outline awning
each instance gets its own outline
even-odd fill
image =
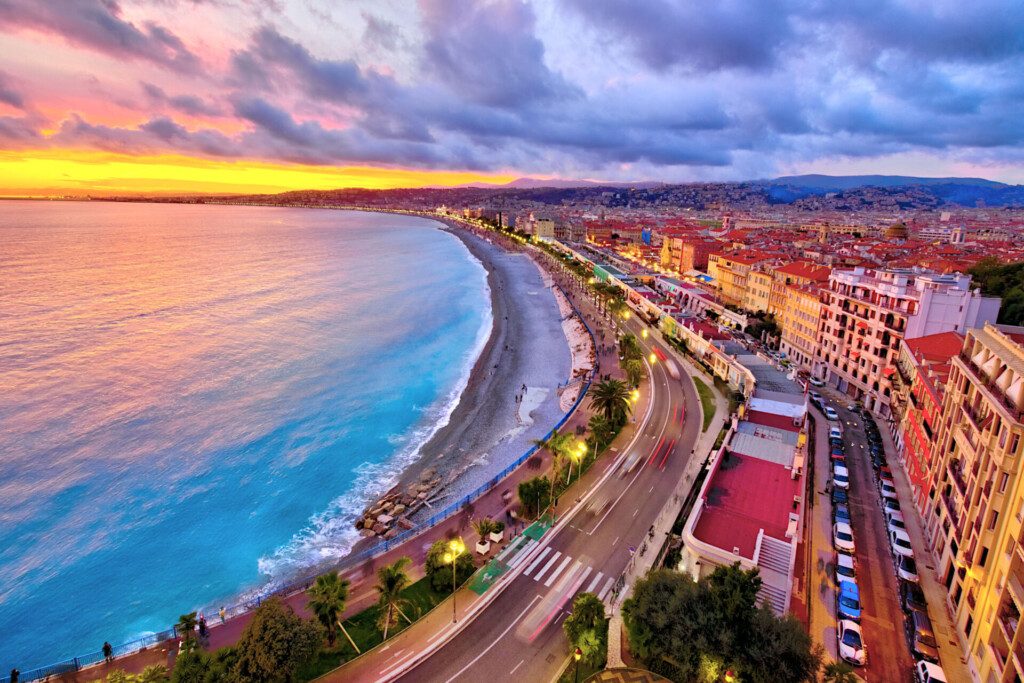
[[[882,372],[883,376],[888,377],[892,375],[895,371],[895,369],[891,367],[885,367],[887,368],[883,368]]]
[[[856,322],[857,327],[864,329],[868,329],[868,325],[866,322],[857,320],[859,321]]]

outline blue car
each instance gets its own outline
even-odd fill
[[[850,510],[847,504],[838,504],[834,506],[833,512],[834,522],[842,522],[848,524],[852,523],[851,522]]]
[[[850,581],[843,580],[839,582],[839,592],[837,600],[837,618],[842,619],[847,619],[859,622],[861,617],[861,605],[859,601],[859,590],[856,584]]]

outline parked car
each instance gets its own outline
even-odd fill
[[[897,494],[895,489],[892,485],[888,483],[882,482],[879,486],[880,495],[882,499],[888,499],[897,500]]]
[[[868,451],[869,455],[873,458],[876,456],[883,456],[885,455],[883,446],[879,443],[871,443],[868,447]]]
[[[919,583],[919,576],[916,567],[916,562],[913,557],[903,556],[899,556],[896,560],[896,567],[897,577],[902,580]]]
[[[848,619],[859,622],[861,615],[861,605],[859,601],[859,590],[856,584],[851,581],[844,580],[839,582],[839,591],[837,597],[837,614],[840,619]]]
[[[817,387],[821,387],[825,386],[825,382],[821,379],[816,377],[810,377],[808,381],[813,386]]]
[[[916,659],[938,664],[939,660],[939,655],[932,625],[927,614],[919,611],[912,611],[907,615],[906,624],[906,633],[912,656]]]
[[[847,463],[846,458],[844,453],[840,452],[833,451],[830,456],[831,460],[833,466],[838,466],[847,467]]]
[[[849,498],[846,490],[834,486],[831,495],[831,500],[833,505],[844,504],[844,505],[848,504]]]
[[[882,467],[887,465],[887,461],[883,453],[874,454],[873,452],[872,457],[872,464],[875,469],[878,469]]]
[[[818,406],[822,406],[824,402],[824,398],[821,394],[817,392],[811,391],[809,394],[809,398],[812,403]]]
[[[855,581],[856,577],[855,564],[854,556],[843,553],[836,553],[835,565],[836,581]]]
[[[832,439],[837,439],[842,440],[843,436],[842,429],[836,426],[830,427],[829,433],[830,443]]]
[[[851,620],[843,620],[839,622],[837,631],[838,651],[841,658],[851,664],[862,667],[866,662],[867,655],[860,627],[857,623]]]
[[[895,557],[902,556],[914,558],[914,552],[908,535],[905,531],[897,529],[893,529],[889,531],[889,539],[891,548]]]
[[[944,672],[941,667],[936,664],[924,661],[918,661],[914,668],[914,677],[915,683],[948,683]]]
[[[901,512],[891,511],[885,515],[887,530],[888,531],[898,530],[906,533],[906,527],[904,519]]]
[[[825,406],[823,411],[827,420],[832,421],[839,421],[839,416],[836,410],[830,406]]]
[[[849,489],[850,486],[849,473],[848,469],[844,466],[838,464],[834,464],[833,471],[833,480],[834,486],[845,489]]]
[[[889,510],[900,511],[901,509],[900,503],[896,499],[890,498],[885,498],[882,503],[883,506],[883,510]]]
[[[829,440],[830,447],[845,447],[842,437],[830,437]]]
[[[901,606],[905,612],[920,611],[927,613],[927,605],[925,596],[918,583],[909,581],[901,580],[899,590]]]
[[[856,551],[852,529],[849,524],[842,522],[836,522],[833,526],[833,540],[835,549],[845,553],[852,554]]]
[[[879,480],[892,484],[893,482],[893,477],[891,469],[887,466],[883,466],[878,469],[877,475]]]
[[[851,520],[849,505],[844,504],[838,504],[833,507],[833,518],[834,522],[842,522],[849,524]]]

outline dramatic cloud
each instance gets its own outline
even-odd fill
[[[718,179],[760,176],[830,160],[912,155],[916,158],[1002,165],[1020,164],[1024,151],[1024,4],[1000,0],[912,2],[908,0],[767,0],[760,2],[677,0],[568,0],[556,4],[529,0],[437,0],[365,6],[278,1],[267,4],[157,0],[129,6],[106,0],[78,0],[61,3],[0,0],[0,55],[0,107],[0,142],[8,147],[71,146],[135,153],[170,153],[335,165],[359,163],[399,167],[486,170],[630,179]],[[47,82],[61,69],[83,92],[58,96]],[[121,69],[96,69],[94,63],[76,58],[98,54],[118,58]],[[36,67],[14,54],[33,43],[41,56]]]
[[[141,28],[121,18],[121,7],[113,0],[69,0],[65,2],[40,2],[36,0],[1,0],[0,5],[0,25],[9,29],[28,28],[59,35],[73,44],[98,50],[116,57],[148,60],[176,70],[187,71],[198,67],[198,59],[174,33],[153,22],[148,22]]]

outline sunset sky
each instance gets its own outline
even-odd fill
[[[505,182],[521,175],[618,180],[737,180],[807,172],[981,176],[1021,184],[1024,177],[1024,3],[1012,1],[765,0],[751,3],[651,0],[473,1],[155,0],[0,0],[0,195],[271,191],[306,188],[448,185],[477,181]]]

